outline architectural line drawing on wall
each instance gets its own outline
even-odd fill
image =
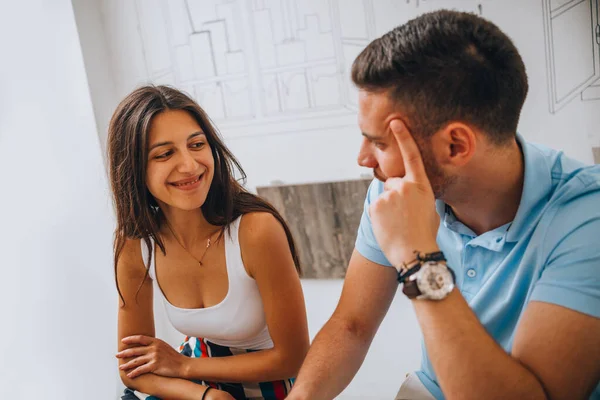
[[[549,100],[549,108],[551,113],[555,113],[576,97],[580,97],[584,101],[600,99],[600,0],[542,0],[546,48],[546,58]]]
[[[415,9],[419,9],[420,7],[426,3],[432,3],[433,0],[405,0],[406,5],[414,4],[415,8]],[[474,10],[470,10],[470,12],[475,12],[479,14],[479,15],[483,15],[483,7],[481,3],[477,3],[477,5],[475,9]],[[456,3],[458,2],[453,2],[446,0],[438,0],[438,2],[440,1],[448,3],[452,3],[454,5],[458,4]],[[460,6],[464,8],[464,4]]]
[[[247,121],[225,122],[218,125],[220,129],[227,132],[227,137],[233,138],[240,137],[251,137],[269,135],[282,135],[294,133],[314,131],[322,131],[326,129],[341,128],[356,129],[356,113],[351,113],[346,109],[338,108],[340,109],[322,110],[306,115],[301,111],[294,113],[289,113],[282,117],[271,117],[261,120]],[[303,122],[294,124],[294,120]]]
[[[286,130],[295,128],[299,121],[310,130],[312,119],[321,119],[323,129],[355,125],[356,101],[357,93],[349,77],[351,64],[356,56],[374,37],[376,32],[372,0],[301,0],[136,0],[135,9],[147,76],[156,84],[171,84],[187,92],[199,102],[219,125],[234,135],[252,135],[265,133],[264,125]]]
[[[423,0],[406,0],[406,4],[411,4],[409,3],[414,2],[417,9],[419,7],[420,3],[420,1],[425,1]]]
[[[250,95],[250,85],[246,57],[242,38],[247,34],[240,23],[240,13],[234,1],[174,0],[171,1],[157,0],[162,2],[163,14],[167,16],[165,21],[173,68],[173,84],[193,96],[214,120],[239,120],[253,118],[252,102]],[[143,7],[150,7],[144,2]]]
[[[255,30],[254,45],[257,50],[259,67],[259,81],[261,89],[261,102],[262,110],[266,116],[285,116],[292,112],[303,111],[309,114],[316,110],[335,109],[345,106],[338,77],[341,73],[339,66],[341,63],[335,45],[339,40],[336,30],[330,1],[322,1],[320,6],[307,10],[301,10],[310,3],[285,0],[276,2],[254,2],[250,13]]]
[[[378,35],[376,9],[382,7],[382,3],[367,0],[136,0],[135,5],[143,51],[145,67],[151,80],[156,83],[171,84],[185,91],[195,98],[228,136],[255,136],[291,130],[297,131],[299,125],[309,130],[320,124],[323,130],[356,125],[356,117],[358,92],[350,80],[351,65],[358,54]],[[408,0],[400,5],[403,10],[434,7],[434,0]],[[482,7],[474,0],[470,0],[468,9],[472,12],[482,12]]]

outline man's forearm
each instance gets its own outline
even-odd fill
[[[485,330],[458,290],[454,290],[447,298],[439,302],[435,301],[413,300],[416,313],[424,338],[430,359],[442,390],[447,399],[504,399],[509,398],[546,399],[545,393],[538,379],[518,361],[504,351]]]
[[[316,337],[301,368],[293,389],[287,399],[294,399],[329,400],[335,398],[350,382],[362,364],[372,340],[372,336],[368,337],[362,336],[354,329],[341,319],[334,316],[329,320]]]

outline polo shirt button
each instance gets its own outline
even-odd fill
[[[467,276],[470,278],[474,278],[477,274],[475,270],[473,269],[468,269],[467,272]]]

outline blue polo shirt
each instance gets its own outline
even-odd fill
[[[524,186],[520,204],[514,221],[478,236],[454,217],[450,208],[440,201],[435,204],[441,219],[437,242],[456,274],[457,286],[485,328],[507,352],[511,352],[515,332],[520,318],[530,300],[556,304],[600,319],[600,166],[587,166],[565,156],[560,152],[525,142],[522,137],[516,136],[524,153]],[[370,205],[383,191],[383,183],[373,180],[368,191],[356,242],[356,249],[367,259],[385,266],[391,266],[376,242],[367,210]],[[423,343],[422,367],[416,374],[437,400],[444,399]],[[600,400],[600,383],[590,398]]]

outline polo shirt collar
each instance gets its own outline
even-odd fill
[[[504,240],[496,242],[493,247],[501,247],[504,242],[516,242],[525,234],[531,222],[537,220],[538,214],[540,214],[552,189],[551,170],[542,153],[538,151],[531,145],[527,143],[521,135],[517,133],[516,138],[520,145],[524,161],[524,178],[523,189],[519,206],[513,222],[495,230],[507,232]],[[436,200],[436,209],[445,227],[460,234],[474,237],[478,236],[473,231],[456,219],[450,208],[442,201]]]
[[[517,140],[521,146],[524,159],[524,179],[523,190],[519,206],[513,222],[508,231],[506,239],[507,242],[516,242],[524,235],[531,226],[532,222],[538,220],[539,215],[543,210],[552,189],[552,181],[551,170],[544,155],[533,146],[524,140],[521,135],[517,134]]]

